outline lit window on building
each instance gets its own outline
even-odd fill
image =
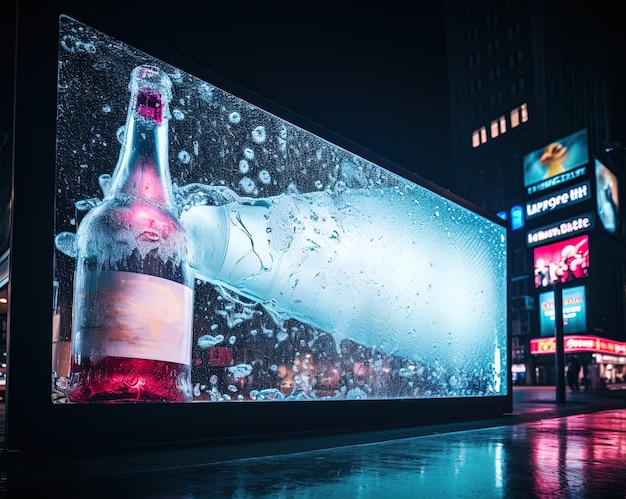
[[[493,120],[495,121],[492,121],[490,126],[491,136],[492,138],[496,138],[499,134],[499,127],[498,120]]]
[[[527,103],[523,103],[520,107],[521,115],[521,122],[523,123],[528,121],[528,114]]]
[[[480,144],[480,140],[479,131],[477,130],[472,133],[472,147],[475,148],[479,146]]]
[[[500,133],[504,133],[507,131],[506,120],[505,116],[501,116],[499,119],[500,131]]]
[[[510,116],[511,128],[516,128],[520,123],[519,109],[515,108],[510,112]]]
[[[481,127],[479,131],[480,131],[480,140],[481,144],[484,144],[487,140],[487,134],[486,129],[485,127]]]

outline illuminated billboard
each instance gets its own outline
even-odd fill
[[[604,229],[611,233],[615,233],[617,229],[619,218],[619,189],[617,176],[596,158],[595,163],[596,193],[597,209],[598,217]]]
[[[530,194],[555,187],[564,182],[580,177],[586,173],[584,168],[589,161],[588,139],[587,130],[583,129],[568,136],[550,143],[524,156],[524,185]]]
[[[562,289],[563,315],[563,328],[564,334],[573,334],[587,331],[586,316],[586,307],[585,286],[577,286]],[[539,294],[540,328],[540,332],[542,337],[555,335],[555,314],[554,292],[550,291]]]
[[[526,218],[529,219],[546,214],[551,213],[584,201],[590,200],[592,195],[590,180],[581,183],[565,189],[557,191],[550,195],[538,199],[534,199],[526,203]]]
[[[588,232],[594,228],[595,224],[595,217],[593,213],[585,213],[583,214],[559,221],[552,224],[546,225],[527,232],[527,246],[531,247],[568,236],[572,236],[578,233]]]
[[[61,317],[73,317],[61,335],[69,345],[69,362],[52,366],[57,375],[58,404],[226,402],[256,403],[478,397],[508,395],[507,320],[507,231],[503,223],[370,161],[179,68],[151,56],[66,15],[60,18],[55,219],[55,269]]]
[[[534,248],[533,252],[534,258],[534,275],[536,288],[548,287],[557,282],[565,283],[587,277],[589,268],[589,258],[588,235],[582,235]]]

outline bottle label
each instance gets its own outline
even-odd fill
[[[191,341],[193,313],[193,291],[188,286],[162,278],[149,275],[118,271],[85,271],[83,291],[75,297],[76,317],[81,319],[82,324],[76,324],[78,335],[74,353],[90,357],[92,361],[109,356],[158,360],[189,365],[191,361]]]

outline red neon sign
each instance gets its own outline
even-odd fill
[[[614,355],[626,355],[626,343],[616,341],[594,336],[569,335],[564,337],[564,353],[586,352],[590,352]],[[556,352],[556,341],[555,337],[549,337],[547,338],[538,338],[530,340],[530,354],[551,354]]]

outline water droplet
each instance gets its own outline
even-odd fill
[[[235,378],[248,376],[252,371],[252,366],[249,364],[240,364],[238,365],[232,366],[228,368],[228,370]]]
[[[239,182],[239,186],[248,194],[252,194],[254,191],[256,187],[255,183],[248,177],[243,177]]]
[[[124,125],[118,128],[116,132],[116,137],[119,143],[121,144],[125,143],[124,142],[126,131],[126,126]]]
[[[240,173],[244,174],[248,173],[248,172],[250,168],[248,161],[246,159],[242,159],[239,163],[239,169]]]
[[[255,156],[254,150],[252,148],[246,147],[248,148],[244,148],[243,152],[245,160],[253,160]]]
[[[220,343],[224,340],[224,336],[222,335],[210,336],[212,335],[205,335],[198,338],[197,343],[198,347],[205,349],[206,348],[212,347]]]
[[[178,154],[178,158],[181,163],[184,164],[189,164],[191,159],[191,158],[190,154],[186,151],[185,150],[181,150]]]
[[[265,142],[266,138],[266,134],[265,127],[261,126],[257,126],[252,132],[252,141],[258,144]]]
[[[75,258],[77,254],[76,245],[76,234],[69,232],[60,232],[55,238],[55,245],[59,251],[71,257]]]
[[[259,179],[263,184],[268,185],[271,181],[271,177],[270,173],[266,170],[261,170],[258,175]]]
[[[201,97],[205,102],[210,103],[213,101],[213,95],[214,87],[205,82],[202,82],[199,86],[199,92]]]

